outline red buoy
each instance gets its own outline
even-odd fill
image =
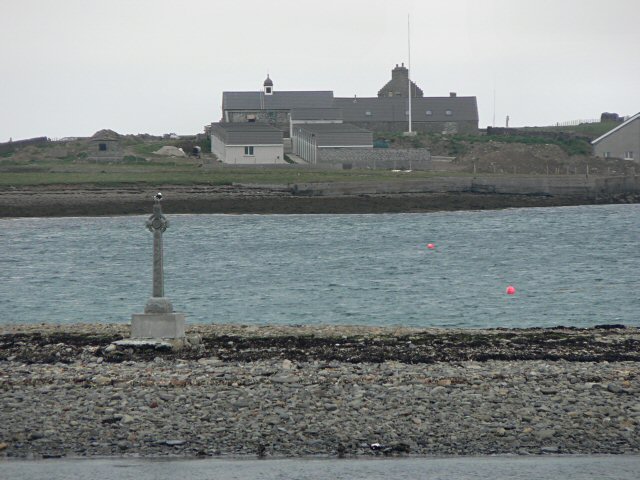
[[[516,291],[515,287],[514,287],[510,285],[506,288],[506,293],[509,295],[514,295]]]
[[[428,249],[435,249],[435,244],[431,243],[428,243],[427,246]]]

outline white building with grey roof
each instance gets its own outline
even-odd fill
[[[592,141],[594,155],[603,158],[618,158],[640,162],[640,113],[637,113],[618,126]]]
[[[274,164],[285,163],[283,147],[283,134],[281,130],[270,125],[258,123],[212,123],[211,128],[211,150],[223,163],[232,164]]]

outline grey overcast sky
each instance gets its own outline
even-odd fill
[[[629,115],[640,112],[640,0],[322,0],[0,0],[0,142],[38,136],[88,136],[105,127],[121,133],[194,134],[202,131],[204,125],[220,119],[222,91],[259,90],[268,71],[277,90],[333,90],[335,96],[374,96],[389,79],[394,64],[408,61],[407,14],[411,19],[411,76],[427,96],[447,96],[451,91],[478,98],[480,126],[503,125],[508,114],[511,126],[549,125],[564,121],[598,118],[603,111]]]

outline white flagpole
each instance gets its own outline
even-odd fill
[[[408,96],[409,98],[408,102],[409,120],[409,127],[408,129],[409,133],[412,133],[412,101],[411,82],[410,78],[411,70],[411,61],[410,38],[410,14],[408,14]]]

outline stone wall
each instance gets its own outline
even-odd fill
[[[289,137],[290,132],[289,117],[289,112],[286,110],[258,110],[254,111],[229,111],[224,113],[228,117],[228,122],[235,123],[248,123],[250,118],[254,119],[255,122],[259,123],[268,124],[282,130],[285,137]]]
[[[119,162],[123,160],[124,151],[123,148],[118,141],[110,139],[98,139],[100,138],[91,140],[87,160],[91,162],[102,163],[110,163]]]
[[[386,184],[362,182],[297,184],[298,190],[311,192],[318,195],[345,195],[400,193],[436,193],[459,192],[528,195],[576,195],[596,198],[600,196],[614,195],[624,193],[640,193],[640,176],[598,177],[580,175],[548,176],[470,177],[437,177],[415,180],[408,178],[401,182],[390,182]]]
[[[555,131],[548,131],[529,129],[494,127],[488,126],[486,130],[487,135],[506,136],[537,137],[547,138],[553,140],[568,141],[574,139],[582,139],[588,141],[592,141],[592,137],[571,132]]]
[[[12,141],[4,143],[0,143],[0,154],[4,154],[13,152],[17,149],[28,146],[36,145],[41,145],[45,144],[50,141],[47,137],[38,137],[34,138],[22,140]]]
[[[345,168],[399,169],[406,170],[431,170],[431,156],[429,150],[425,149],[392,149],[370,148],[318,148],[318,165],[326,165],[341,166]]]

